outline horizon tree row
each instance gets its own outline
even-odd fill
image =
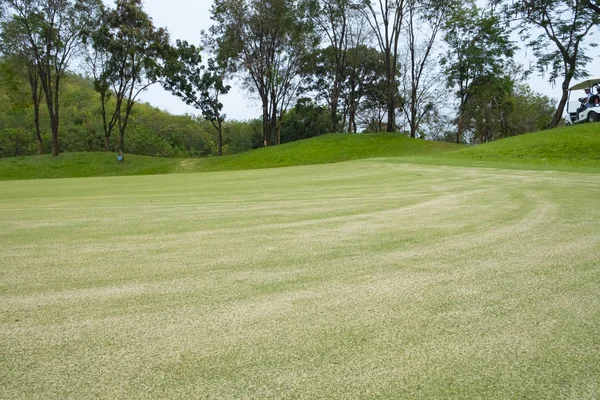
[[[537,115],[537,129],[557,126],[563,112],[571,79],[587,76],[586,66],[591,60],[586,52],[593,43],[585,42],[589,33],[598,28],[600,18],[596,0],[549,0],[523,1],[493,0],[487,9],[480,9],[474,1],[392,0],[214,0],[210,13],[215,25],[202,32],[203,42],[197,46],[177,39],[173,44],[166,28],[156,28],[139,0],[116,0],[110,8],[100,0],[0,0],[0,51],[7,66],[28,82],[39,153],[43,150],[39,121],[41,103],[47,106],[52,135],[52,155],[59,155],[60,101],[61,79],[76,60],[83,61],[84,69],[94,82],[102,112],[105,148],[108,152],[115,129],[118,133],[118,152],[123,158],[128,120],[141,92],[157,83],[197,109],[212,124],[218,137],[219,155],[223,154],[222,124],[226,117],[219,97],[231,90],[226,81],[240,77],[246,90],[261,99],[263,146],[282,143],[282,127],[291,108],[301,113],[311,101],[328,111],[330,132],[380,131],[403,132],[413,137],[446,138],[461,143],[518,134],[533,127],[511,125],[509,115],[515,112],[515,105],[547,114],[550,100],[531,92],[522,82],[527,73],[513,61],[517,47],[510,35],[516,30],[535,56],[538,72],[547,73],[550,81],[562,80],[562,96],[549,122]],[[499,124],[492,123],[492,114],[504,116]],[[213,56],[203,63],[203,51]]]

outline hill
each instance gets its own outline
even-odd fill
[[[170,173],[238,170],[332,163],[359,159],[419,155],[433,155],[462,148],[462,146],[453,144],[412,139],[402,135],[381,133],[352,135],[344,134],[330,134],[278,146],[263,148],[229,156],[202,158],[163,158],[134,155],[127,155],[124,163],[117,163],[115,153],[64,153],[55,158],[47,155],[41,156],[19,157],[0,159],[0,180],[57,178],[102,176],[164,174]]]
[[[460,160],[483,160],[487,162],[517,163],[559,165],[600,165],[600,124],[584,124],[570,127],[564,127],[517,136],[482,145],[466,148],[442,157]]]
[[[137,103],[133,109],[126,133],[126,151],[135,154],[169,157],[186,157],[207,156],[215,152],[215,145],[212,136],[212,127],[208,127],[202,120],[198,121],[190,116],[175,116],[144,103]],[[100,102],[92,82],[78,75],[67,74],[61,84],[61,106],[59,140],[60,149],[67,152],[96,151],[104,151],[104,133]],[[18,83],[13,88],[6,82],[6,78],[0,74],[0,157],[24,156],[37,154],[37,142],[34,137],[35,127],[33,120],[33,112],[27,87],[24,82]],[[40,124],[44,154],[49,154],[51,145],[48,113],[43,103],[40,109]],[[116,150],[118,132],[114,132],[111,145],[112,149]]]
[[[124,164],[117,163],[115,153],[65,153],[54,159],[49,156],[37,156],[0,159],[0,180],[82,177],[92,176],[141,175],[253,169],[331,163],[370,158],[385,158],[391,162],[465,166],[600,172],[600,131],[594,123],[579,126],[562,128],[513,137],[482,145],[467,147],[454,144],[413,139],[402,135],[382,133],[374,134],[330,134],[278,146],[263,148],[231,156],[203,158],[162,158],[128,155]]]

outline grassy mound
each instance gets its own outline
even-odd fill
[[[459,149],[464,146],[448,143],[434,142],[410,138],[403,135],[384,133],[374,134],[330,134],[278,146],[260,149],[227,157],[195,160],[195,171],[204,171],[238,170],[306,165],[325,164],[361,159],[388,157],[417,156],[429,156]]]
[[[600,124],[585,124],[578,126],[561,128],[513,137],[482,145],[467,147],[449,143],[434,142],[409,138],[403,135],[382,133],[374,134],[331,134],[292,143],[255,150],[231,156],[196,159],[173,159],[128,155],[124,163],[118,163],[114,153],[65,153],[56,158],[48,156],[40,156],[0,159],[0,180],[82,177],[101,176],[168,174],[172,173],[240,170],[334,163],[359,159],[386,158],[391,162],[484,167],[495,167],[519,169],[547,169],[600,172]]]
[[[462,148],[458,145],[413,139],[401,135],[380,133],[356,135],[340,134],[331,134],[292,143],[252,151],[230,156],[199,159],[172,159],[127,155],[125,163],[117,163],[115,153],[65,153],[55,158],[47,155],[4,159],[0,159],[0,180],[34,179],[103,176],[164,174],[171,173],[240,170],[289,166],[333,163],[358,159],[385,157],[397,157],[411,155],[432,155]]]
[[[520,163],[558,166],[563,165],[600,166],[600,124],[585,124],[580,126],[565,127],[518,136],[482,145],[462,149],[458,151],[442,155],[443,159],[466,160],[478,160],[495,163],[499,162],[506,163]]]

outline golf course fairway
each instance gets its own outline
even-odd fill
[[[252,398],[477,399],[597,399],[600,392],[600,174],[401,164],[374,159],[332,164],[246,171],[0,182],[0,399]]]

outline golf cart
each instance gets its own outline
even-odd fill
[[[577,84],[573,86],[569,89],[569,100],[572,91],[577,90],[586,90],[587,95],[578,99],[579,103],[578,107],[574,106],[570,107],[571,103],[567,102],[567,114],[565,118],[566,125],[570,125],[585,122],[591,122],[600,121],[600,78],[593,78]]]

